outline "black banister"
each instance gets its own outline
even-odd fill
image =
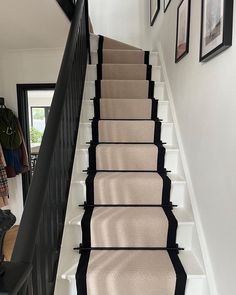
[[[89,39],[88,22],[87,0],[81,0],[76,2],[76,7],[70,30],[54,95],[41,146],[37,164],[29,190],[11,262],[5,263],[0,267],[0,271],[6,272],[0,278],[0,294],[33,294],[42,295],[53,294],[62,236],[68,197],[79,122],[84,87],[86,68],[89,56],[88,37]]]

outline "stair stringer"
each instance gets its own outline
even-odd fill
[[[177,114],[176,114],[173,95],[166,68],[164,56],[162,48],[161,43],[158,43],[159,60],[162,68],[162,72],[163,78],[165,82],[165,93],[166,99],[168,99],[176,136],[176,140],[180,151],[180,156],[182,164],[182,172],[186,180],[187,187],[189,200],[191,207],[196,228],[195,238],[198,239],[194,241],[200,245],[195,251],[200,262],[204,268],[206,275],[206,282],[204,288],[204,295],[217,295],[218,293],[214,277],[212,265],[210,259],[209,251],[207,245],[204,233],[200,215],[196,199],[197,200],[193,185],[189,168],[180,131]]]

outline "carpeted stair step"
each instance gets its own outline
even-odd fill
[[[170,191],[171,181],[165,174],[159,175],[158,173],[146,172],[141,172],[137,173],[133,172],[98,172],[96,173],[89,173],[89,174],[86,180],[87,202],[89,204],[130,204],[128,205],[135,204],[169,204],[170,198]]]
[[[101,64],[149,64],[149,57],[150,53],[148,51],[136,50],[128,50],[110,49],[106,49],[102,51],[98,49],[98,63]]]
[[[143,64],[137,64],[139,65],[133,64],[98,64],[97,67],[97,77],[98,79],[111,80],[151,80],[152,74],[152,66]]]
[[[164,247],[172,248],[176,247],[176,238],[177,222],[170,208],[152,207],[94,207],[96,208],[87,207],[81,223],[82,227],[83,243],[83,247],[96,247],[100,248],[107,247],[133,247],[137,248],[148,247]]]
[[[98,80],[95,82],[96,92],[96,98],[117,98],[115,99],[122,98],[129,98],[129,99],[133,98],[138,99],[149,98],[153,98],[154,96],[154,88],[155,84],[153,81],[143,80]]]
[[[89,147],[89,169],[94,170],[113,170],[141,171],[164,171],[164,165],[165,149],[162,145],[148,144],[99,144],[97,145],[93,145]]]
[[[114,40],[114,39],[103,36],[100,35],[99,38],[99,45],[98,45],[101,50],[104,49],[111,49],[128,50],[142,50],[138,48],[125,43],[119,42],[121,41]]]
[[[92,131],[93,135],[92,138],[94,142],[128,142],[133,143],[131,142],[158,143],[160,140],[161,127],[161,123],[158,119],[154,120],[138,120],[140,121],[134,120],[93,120],[92,125]]]
[[[101,295],[175,295],[184,294],[186,279],[186,274],[176,253],[165,251],[90,251],[82,254],[76,276],[77,280],[77,286],[78,294]]]
[[[94,102],[95,113],[94,114],[96,119],[153,119],[157,118],[157,100],[151,99],[137,99],[133,98],[129,99],[105,98],[106,99],[95,99]]]

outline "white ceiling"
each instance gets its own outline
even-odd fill
[[[0,50],[19,49],[51,48],[64,47],[70,24],[63,12],[55,0],[0,0]]]

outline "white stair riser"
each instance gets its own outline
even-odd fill
[[[82,148],[76,151],[76,153],[74,163],[74,173],[76,173],[77,171],[78,174],[82,172],[81,170],[86,170],[88,167],[88,149],[84,148]],[[165,168],[173,173],[177,173],[179,157],[179,151],[177,150],[166,150],[165,161]]]
[[[93,81],[97,80],[97,69],[96,65],[88,65],[87,68],[86,77],[86,81]],[[161,80],[161,67],[153,67],[152,69],[152,73],[151,80],[156,82],[160,82]]]
[[[54,293],[54,295],[77,295],[76,285],[76,281],[75,278],[71,280],[67,279],[63,279],[59,277],[57,278],[56,287]]]
[[[204,288],[205,278],[199,277],[201,278],[192,278],[191,280],[187,280],[187,282],[186,286],[185,295],[202,295],[203,293]]]
[[[159,54],[156,52],[151,52],[150,55],[149,60],[149,64],[153,66],[158,66],[160,65],[160,61]],[[97,63],[98,65],[98,56],[96,51],[92,51],[91,54],[92,64],[96,65]]]
[[[90,50],[93,51],[97,51],[98,48],[99,38],[97,35],[91,34],[90,35]]]
[[[81,227],[75,224],[69,224],[65,225],[63,234],[63,238],[61,246],[64,249],[68,249],[68,251],[74,251],[73,249],[74,247],[78,247],[81,243],[82,239],[82,236]],[[78,210],[79,212],[79,209]]]
[[[165,84],[162,82],[157,82],[155,83],[154,92],[154,97],[160,101],[165,100]],[[95,97],[95,82],[88,81],[85,83],[84,98],[86,99],[90,99]]]
[[[92,119],[94,116],[94,108],[93,101],[91,100],[84,100],[83,107],[82,105],[81,119],[81,123],[88,123],[90,119]],[[169,102],[165,101],[159,101],[158,106],[158,118],[162,120],[164,121],[162,122],[171,122],[172,120],[170,113]]]
[[[73,204],[76,206],[79,204],[83,204],[83,203],[86,199],[86,190],[85,181],[83,180],[79,181],[79,175],[75,172],[73,172],[73,181],[71,185],[70,195],[72,199]],[[186,189],[186,183],[182,182],[172,182],[170,199],[171,201],[174,205],[178,205],[180,207],[184,207],[184,193]]]
[[[77,144],[83,145],[84,144],[92,139],[92,135],[91,124],[89,123],[80,123],[79,136],[80,134],[79,139]],[[169,145],[172,145],[173,143],[173,135],[174,131],[173,124],[171,123],[164,123],[162,124],[161,133],[161,140]]]

